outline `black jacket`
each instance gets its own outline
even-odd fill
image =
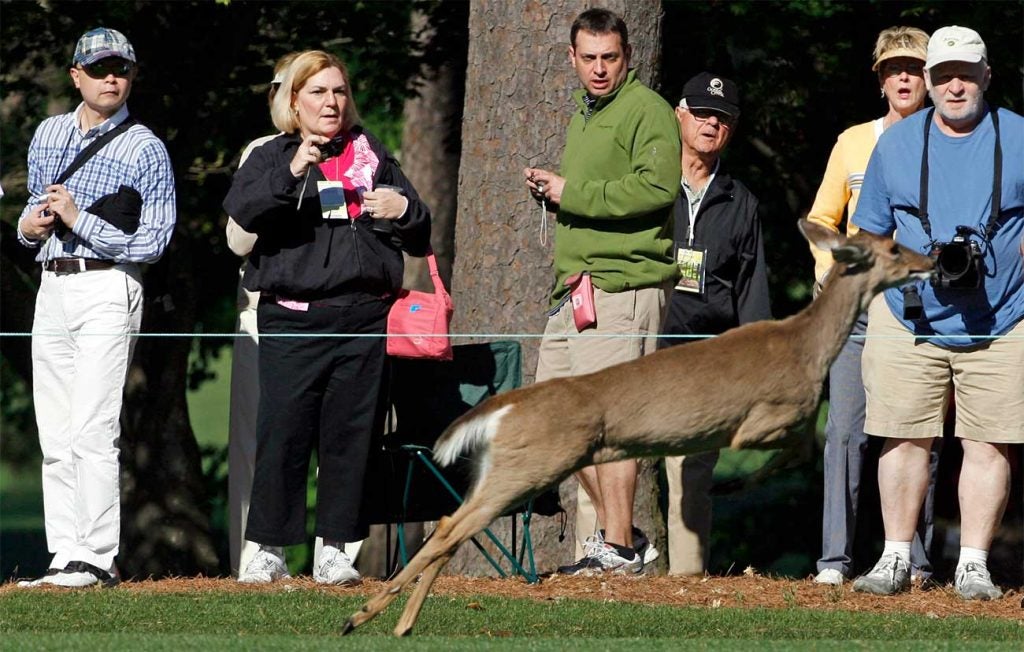
[[[706,334],[715,335],[742,324],[771,318],[768,285],[757,199],[744,185],[719,169],[699,208],[695,226],[693,247],[707,250],[705,290],[703,295],[672,290],[667,316],[662,332],[666,334]],[[685,193],[681,191],[674,208],[675,237],[673,256],[680,246],[687,246],[689,207]],[[663,347],[690,341],[686,339],[662,339],[659,344]]]
[[[431,215],[394,158],[375,137],[357,126],[351,132],[353,136],[366,135],[379,162],[372,182],[402,187],[409,202],[406,214],[398,221],[373,220],[365,213],[353,220],[323,220],[316,183],[325,179],[318,167],[311,166],[300,208],[296,209],[304,179],[292,176],[289,165],[302,139],[297,135],[282,135],[255,149],[235,175],[223,207],[242,228],[259,236],[247,264],[243,285],[248,289],[306,301],[331,298],[352,292],[363,292],[383,296],[401,288],[404,270],[402,249],[413,255],[424,255],[429,243]]]

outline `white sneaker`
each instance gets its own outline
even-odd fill
[[[52,584],[56,576],[60,573],[62,569],[56,568],[49,568],[46,574],[34,580],[22,580],[18,581],[17,586],[25,588],[29,588],[50,585]]]
[[[239,573],[238,582],[260,584],[270,583],[276,580],[290,577],[286,564],[282,547],[272,546],[266,546],[261,544],[259,549],[255,554],[243,572]]]
[[[336,547],[325,544],[322,549],[319,564],[315,567],[313,575],[317,583],[341,586],[353,586],[361,583],[361,576],[356,570],[350,557],[342,550]]]
[[[955,576],[955,592],[962,598],[966,600],[990,600],[1002,598],[1003,593],[992,581],[988,569],[983,565],[971,561],[956,569]]]
[[[813,579],[814,582],[819,584],[834,585],[842,585],[845,579],[842,573],[838,569],[830,568],[825,568],[816,575]]]

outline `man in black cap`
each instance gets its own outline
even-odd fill
[[[684,84],[683,96],[675,112],[681,128],[682,191],[675,203],[674,255],[682,276],[671,296],[662,334],[681,337],[660,339],[659,349],[695,340],[697,336],[716,335],[743,324],[771,317],[757,198],[741,183],[721,170],[720,155],[734,133],[740,112],[737,87],[731,80],[703,71]],[[711,519],[710,488],[718,452],[665,458],[669,490],[668,509],[669,574],[703,574],[708,562]],[[693,378],[683,390],[695,400],[700,401],[700,378]]]

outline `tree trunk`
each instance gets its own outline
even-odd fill
[[[566,131],[573,109],[570,93],[579,83],[567,60],[571,24],[585,4],[568,0],[544,0],[526,3],[509,3],[502,0],[481,0],[470,5],[470,34],[463,123],[454,278],[455,317],[452,332],[489,334],[542,334],[552,282],[552,242],[541,242],[541,210],[525,188],[521,169],[530,166],[558,170]],[[630,31],[634,66],[647,84],[659,77],[661,0],[611,0],[602,4],[622,14]],[[532,530],[536,562],[541,572],[572,560],[577,482],[572,478],[561,485],[560,496],[567,513],[565,540],[560,542],[561,519],[536,517]],[[657,473],[650,463],[644,463],[637,491],[634,520],[664,550],[664,529],[658,507]],[[483,573],[492,572],[472,547],[466,547],[452,560],[451,572]],[[523,339],[525,383],[532,382],[537,362],[538,339]],[[508,518],[492,524],[502,539],[509,539]],[[554,217],[547,215],[547,228],[553,232]]]
[[[405,172],[421,197],[431,209],[432,222],[431,245],[437,259],[440,274],[447,287],[451,287],[452,267],[454,255],[456,203],[460,157],[462,108],[465,85],[465,45],[460,48],[443,47],[442,41],[466,43],[466,6],[458,1],[441,4],[437,11],[446,11],[446,30],[441,34],[421,10],[413,13],[411,26],[428,57],[414,83],[418,95],[405,102],[403,113],[402,164]],[[406,257],[405,288],[432,291],[425,259]],[[430,53],[439,52],[438,58],[430,57]]]
[[[118,563],[124,577],[217,575],[218,559],[210,530],[208,496],[203,477],[200,453],[190,424],[186,401],[187,374],[192,338],[180,337],[160,338],[144,337],[138,339],[127,382],[121,442],[122,519],[121,546]],[[191,333],[196,327],[197,290],[190,253],[191,240],[176,236],[161,261],[146,271],[146,301],[142,333]]]

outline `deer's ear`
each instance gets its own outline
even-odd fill
[[[802,234],[813,246],[824,251],[834,250],[835,248],[844,246],[846,242],[846,237],[836,231],[832,230],[806,219],[802,219],[798,221],[798,227]]]
[[[857,267],[871,262],[872,256],[870,250],[851,244],[834,248],[831,252],[835,261],[848,265],[848,267]]]

